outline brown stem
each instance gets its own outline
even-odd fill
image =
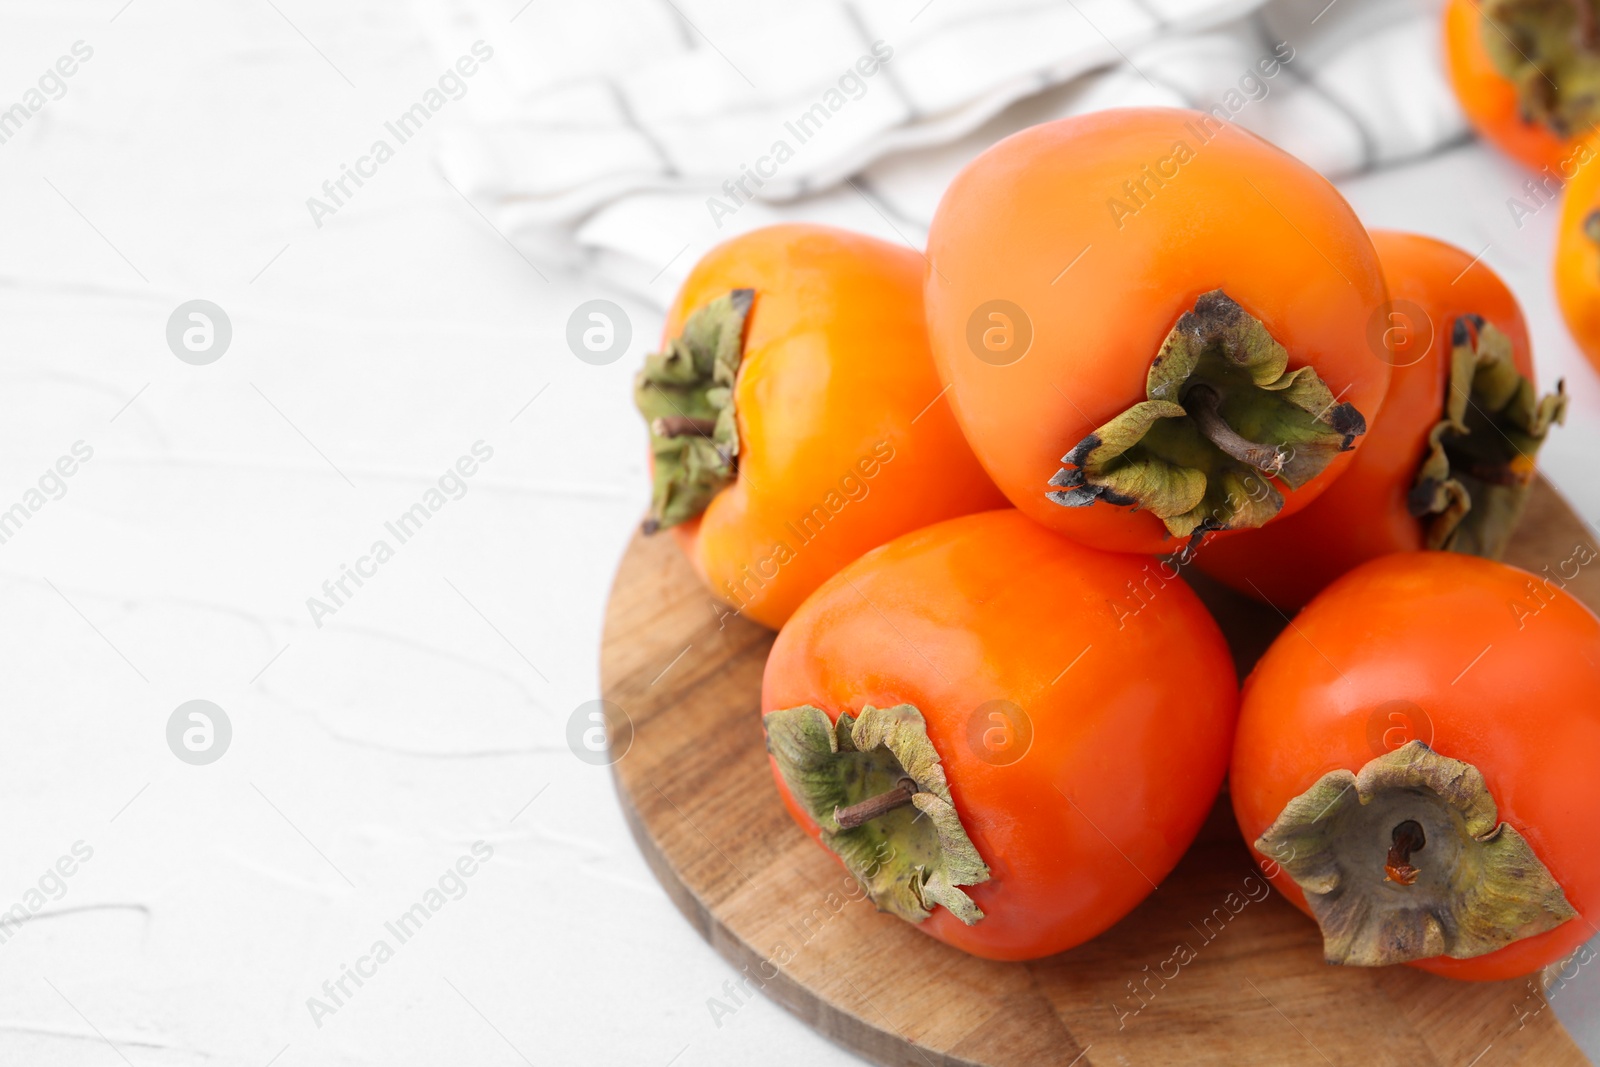
[[[1412,852],[1424,849],[1425,836],[1420,824],[1414,820],[1406,820],[1395,827],[1392,834],[1392,845],[1386,857],[1385,869],[1388,880],[1407,886],[1414,885],[1421,871],[1409,863]]]
[[[1241,436],[1220,415],[1221,397],[1211,386],[1201,384],[1189,389],[1184,398],[1184,405],[1203,434],[1225,454],[1269,474],[1277,474],[1282,468],[1287,458],[1280,448],[1253,442]]]
[[[651,429],[657,436],[671,438],[694,435],[709,436],[715,431],[716,423],[714,419],[708,419],[674,415],[659,417],[651,423]]]
[[[917,790],[916,783],[910,778],[902,778],[895,787],[847,807],[835,807],[834,818],[841,829],[846,830],[856,828],[871,820],[910,803]]]

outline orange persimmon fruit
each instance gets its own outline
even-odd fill
[[[922,257],[908,248],[829,227],[793,224],[754,230],[714,248],[693,269],[668,312],[662,352],[649,356],[636,381],[635,399],[651,431],[653,493],[646,532],[671,527],[696,571],[717,598],[762,625],[777,628],[814,588],[860,554],[912,529],[1004,503],[964,441],[946,404],[929,352],[921,298]]]
[[[1534,170],[1569,169],[1574,156],[1600,119],[1600,25],[1594,0],[1561,0],[1533,4],[1522,0],[1449,0],[1443,16],[1444,45],[1448,70],[1454,92],[1470,123],[1485,140]]]
[[[1575,170],[1562,195],[1553,273],[1555,292],[1570,334],[1591,364],[1600,370],[1600,150]]]
[[[1334,187],[1302,162],[1248,132],[1199,111],[1149,108],[1102,111],[1034,126],[993,145],[956,176],[936,211],[928,242],[927,309],[934,355],[958,419],[981,462],[1014,505],[1037,521],[1097,548],[1159,553],[1215,532],[1254,527],[1308,504],[1336,475],[1383,399],[1391,367],[1368,343],[1368,326],[1386,301],[1382,274],[1366,230]]]
[[[843,863],[879,907],[958,949],[991,959],[1028,960],[1065,950],[1100,933],[1134,908],[1176,864],[1212,809],[1228,758],[1237,703],[1236,671],[1221,633],[1192,590],[1176,579],[1154,590],[1135,611],[1119,605],[1133,583],[1147,578],[1148,558],[1089,549],[1008,509],[955,519],[904,536],[865,555],[819,588],[780,631],[766,665],[761,700],[773,771],[784,802],[799,825]]]
[[[1337,481],[1299,513],[1201,548],[1194,561],[1205,572],[1286,612],[1298,609],[1336,577],[1361,563],[1394,552],[1439,549],[1499,558],[1519,520],[1535,475],[1534,460],[1549,428],[1564,417],[1565,395],[1560,382],[1551,396],[1538,398],[1526,323],[1513,294],[1493,271],[1458,247],[1417,234],[1375,230],[1371,235],[1385,273],[1392,302],[1383,331],[1395,368],[1389,391],[1359,451]]]
[[[1600,620],[1552,579],[1474,556],[1425,551],[1390,555],[1351,570],[1311,602],[1273,644],[1247,679],[1228,785],[1239,825],[1267,875],[1291,902],[1318,921],[1330,963],[1371,966],[1404,963],[1453,978],[1487,980],[1525,975],[1566,956],[1593,935],[1600,902],[1600,776]],[[1569,577],[1597,557],[1585,544],[1557,572]]]

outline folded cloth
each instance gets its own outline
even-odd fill
[[[602,280],[662,306],[702,252],[737,233],[777,221],[803,219],[867,230],[920,247],[940,195],[954,173],[992,142],[1035,122],[1111,107],[1145,105],[1196,107],[1253,130],[1335,178],[1429,154],[1464,137],[1467,129],[1443,76],[1437,0],[810,0],[593,0],[576,6],[531,1],[508,18],[505,0],[416,0],[441,55],[452,58],[477,37],[496,49],[475,80],[468,104],[475,121],[442,137],[440,161],[446,176],[535,262],[593,270]]]

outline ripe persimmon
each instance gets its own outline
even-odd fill
[[[1570,334],[1592,365],[1600,370],[1600,150],[1578,167],[1563,192],[1554,265],[1554,287]]]
[[[1386,398],[1360,450],[1337,481],[1300,513],[1204,547],[1195,559],[1200,569],[1287,612],[1299,608],[1338,575],[1365,561],[1395,552],[1442,549],[1499,558],[1519,520],[1535,474],[1534,460],[1549,428],[1564,417],[1565,395],[1559,382],[1553,395],[1538,398],[1526,323],[1513,294],[1493,271],[1456,246],[1416,234],[1376,231],[1372,233],[1393,302],[1383,329],[1396,369]]]
[[[1491,144],[1533,169],[1560,168],[1564,171],[1576,148],[1600,120],[1600,19],[1592,0],[1528,3],[1523,0],[1450,0],[1444,12],[1444,43],[1448,69],[1454,92],[1471,125]]]
[[[1107,553],[1073,542],[1008,509],[956,519],[906,535],[865,555],[819,588],[780,631],[766,666],[761,703],[777,788],[799,826],[837,856],[880,908],[957,948],[991,959],[1026,960],[1065,950],[1098,934],[1130,911],[1176,864],[1212,808],[1228,758],[1237,703],[1236,673],[1222,634],[1191,589],[1172,580],[1132,611],[1117,605],[1148,565],[1147,558]]]
[[[911,249],[829,227],[793,224],[754,230],[714,248],[694,267],[667,314],[662,352],[648,357],[636,383],[635,399],[651,430],[653,492],[646,532],[672,526],[689,560],[715,597],[763,625],[777,628],[809,593],[846,563],[900,534],[950,517],[1000,506],[1004,501],[977,463],[947,408],[929,352],[921,298],[921,256]]]
[[[1238,826],[1283,895],[1320,923],[1328,962],[1355,965],[1409,964],[1448,977],[1489,981],[1523,975],[1562,958],[1593,936],[1600,902],[1600,775],[1600,619],[1554,582],[1490,560],[1448,552],[1393,554],[1351,570],[1312,601],[1273,644],[1247,679],[1229,782]]]
[[[989,148],[955,177],[936,211],[928,242],[927,306],[933,352],[953,408],[978,457],[1013,504],[1036,521],[1099,548],[1157,553],[1211,532],[1254,527],[1304,506],[1333,479],[1383,398],[1391,367],[1368,345],[1368,326],[1386,300],[1381,269],[1365,229],[1332,184],[1298,160],[1242,129],[1196,111],[1148,108],[1103,111],[1031,127]]]

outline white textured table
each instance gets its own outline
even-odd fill
[[[572,710],[597,695],[596,650],[609,575],[645,499],[642,436],[627,399],[631,367],[659,324],[636,304],[629,357],[600,368],[574,359],[564,342],[567,316],[580,301],[614,294],[532,267],[436,174],[425,129],[316,226],[307,207],[441,71],[402,5],[178,0],[14,0],[0,16],[0,107],[10,106],[81,40],[93,53],[0,149],[0,387],[0,514],[20,503],[0,545],[3,614],[0,907],[27,917],[0,924],[0,1063],[84,1065],[554,1063],[803,1065],[854,1062],[768,1002],[728,992],[733,973],[682,921],[639,859],[613,800],[608,770],[574,759],[565,738]],[[1359,181],[1349,191],[1371,224],[1417,227],[1485,252],[1524,296],[1547,367],[1567,373],[1578,415],[1550,448],[1548,470],[1592,519],[1600,513],[1596,380],[1566,342],[1545,279],[1553,208],[1516,231],[1504,204],[1522,175],[1472,147],[1423,166]],[[169,315],[191,299],[213,300],[232,321],[231,345],[208,366],[178,360],[166,340]],[[233,736],[216,763],[190,766],[168,748],[169,717],[195,698],[222,708]],[[1555,1003],[1591,1049],[1598,1047],[1592,982]],[[422,503],[404,536],[386,527]],[[738,1008],[714,1022],[708,999]]]

